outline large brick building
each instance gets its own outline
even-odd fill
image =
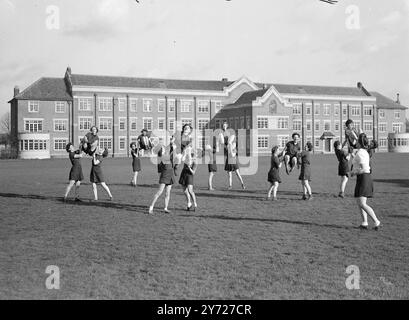
[[[180,80],[100,76],[72,74],[69,67],[63,78],[41,78],[22,92],[16,87],[11,102],[11,133],[17,142],[16,147],[20,158],[44,158],[65,156],[65,146],[70,140],[76,145],[94,124],[98,127],[101,147],[107,147],[112,155],[118,157],[129,156],[128,143],[135,140],[144,127],[164,141],[185,123],[189,123],[200,130],[195,139],[197,147],[206,142],[203,129],[220,127],[223,120],[228,121],[232,129],[246,129],[246,146],[249,153],[267,153],[274,144],[284,145],[294,131],[301,132],[304,140],[314,142],[316,152],[332,152],[331,141],[342,136],[344,121],[350,118],[373,138],[380,141],[380,151],[387,151],[388,132],[405,132],[405,107],[400,104],[375,92],[368,92],[361,84],[352,88],[315,86],[267,84],[254,83],[244,76],[234,82],[226,79],[218,81]]]

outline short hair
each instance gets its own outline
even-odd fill
[[[133,148],[131,147],[135,145],[135,148],[137,146],[135,142],[133,142],[130,144],[130,148]]]
[[[182,128],[182,134],[187,126],[190,127],[190,128],[192,132],[193,128],[191,124],[189,123],[187,123],[183,125]]]
[[[348,127],[352,122],[353,124],[353,120],[349,119],[345,122],[345,126]]]
[[[342,143],[338,140],[336,141],[335,141],[333,145],[336,150],[341,144]]]
[[[292,138],[293,140],[295,136],[298,136],[300,139],[300,134],[296,132],[292,134]]]
[[[108,150],[109,149],[105,148],[103,154],[102,152],[102,157],[105,158],[108,156]]]
[[[70,148],[73,144],[71,142],[67,144],[65,150],[66,148],[66,152],[70,152]]]
[[[310,151],[314,150],[313,149],[313,146],[311,142],[307,142],[306,147],[307,145],[307,150]]]
[[[279,148],[279,145],[278,147],[277,145],[273,147],[271,151],[273,155]]]
[[[373,149],[377,149],[378,148],[378,144],[377,140],[372,140],[370,144],[370,148]]]
[[[358,138],[358,144],[359,144],[361,148],[363,148],[367,149],[369,145],[369,141],[366,134],[365,133],[361,133]]]
[[[95,128],[97,133],[99,132],[99,130],[97,126],[93,126],[90,128],[90,132],[92,132],[92,129]]]

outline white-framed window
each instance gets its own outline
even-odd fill
[[[373,122],[371,121],[365,121],[363,125],[363,130],[366,131],[372,131],[373,129]]]
[[[379,122],[378,127],[379,132],[383,133],[387,132],[387,123],[380,123]]]
[[[334,124],[334,129],[335,131],[339,131],[340,129],[340,122],[339,121],[335,121]]]
[[[383,148],[386,147],[387,147],[387,139],[385,138],[380,138],[379,141],[379,147]]]
[[[138,137],[136,136],[130,136],[130,143],[137,143]]]
[[[175,109],[176,103],[175,99],[168,99],[168,111],[171,112],[175,112]]]
[[[37,139],[27,139],[23,140],[20,140],[20,151],[26,151],[37,150],[35,151],[43,150],[47,150],[47,140]],[[65,145],[64,148],[65,150]]]
[[[137,112],[137,108],[138,100],[139,99],[133,98],[131,99],[130,100],[130,112]]]
[[[359,131],[360,133],[361,127],[361,123],[359,122],[354,122],[354,126],[358,133]]]
[[[245,129],[251,129],[252,125],[251,120],[251,116],[246,116],[246,126],[247,128]],[[283,118],[287,120],[287,129],[288,127],[288,118]]]
[[[245,128],[244,123],[245,119],[244,116],[241,116],[240,119],[240,129],[244,129]]]
[[[311,121],[307,121],[306,124],[306,129],[307,131],[311,131],[312,129],[312,122]]]
[[[257,143],[258,149],[268,149],[269,145],[268,143],[269,141],[269,136],[267,135],[259,135],[257,138]]]
[[[371,106],[364,106],[364,116],[371,116],[373,115],[372,110],[373,112],[373,107]]]
[[[152,112],[152,99],[143,99],[143,112]]]
[[[385,110],[379,110],[379,118],[383,119],[384,117],[385,119]]]
[[[98,100],[99,107],[99,111],[103,112],[107,112],[112,111],[112,109],[113,99],[108,97],[99,97]]]
[[[257,119],[257,128],[260,129],[268,129],[268,119],[269,118],[265,117],[258,116]]]
[[[314,115],[320,115],[320,109],[321,107],[319,103],[315,103],[314,106]]]
[[[107,131],[112,130],[112,118],[110,117],[99,117],[99,130],[102,131]]]
[[[311,115],[312,105],[312,103],[306,103],[305,106],[306,115]]]
[[[119,150],[123,151],[126,150],[126,137],[122,136],[120,136],[119,139]]]
[[[165,112],[166,106],[166,100],[164,99],[159,99],[157,100],[158,106],[158,112],[163,113],[161,112]]]
[[[143,128],[149,131],[152,131],[153,129],[153,119],[151,118],[145,118],[147,117],[143,118]]]
[[[319,137],[318,139],[317,136],[314,141],[314,146],[315,148],[319,148],[320,146],[321,141]]]
[[[78,101],[78,110],[81,111],[91,111],[92,105],[92,98],[88,98],[84,97],[85,98],[79,98]]]
[[[28,132],[42,132],[43,130],[43,119],[30,119],[28,120],[24,120],[25,131]]]
[[[326,116],[330,116],[330,114],[331,104],[324,104],[323,107],[323,115]]]
[[[158,118],[158,130],[163,130],[167,129],[165,127],[165,118]]]
[[[289,127],[289,121],[288,117],[279,117],[277,123],[278,130],[279,129],[288,129]]]
[[[300,103],[293,103],[293,115],[301,115],[302,111],[302,104]]]
[[[119,125],[119,130],[122,131],[126,130],[127,128],[127,118],[125,117],[119,117],[118,121]]]
[[[63,101],[56,101],[55,104],[55,113],[66,113],[66,103]]]
[[[55,138],[54,141],[54,150],[57,151],[65,151],[66,146],[68,143],[68,139],[64,138]]]
[[[181,100],[181,112],[183,113],[187,113],[192,111],[192,106],[193,102],[190,100]]]
[[[296,131],[301,131],[302,127],[302,121],[300,120],[293,120],[293,130]]]
[[[360,116],[361,106],[359,105],[352,105],[351,108],[351,116]]]
[[[101,149],[105,149],[112,150],[112,137],[99,137],[99,146]]]
[[[39,101],[28,101],[28,112],[31,113],[38,113],[39,111]]]
[[[315,120],[314,125],[315,132],[316,131],[320,131],[320,121],[319,120]]]
[[[205,100],[199,100],[198,103],[198,113],[209,113],[209,101]]]
[[[220,101],[214,101],[215,111],[216,114],[220,112],[220,111],[223,107],[222,102]]]
[[[308,142],[312,144],[313,140],[312,142],[312,137],[311,136],[307,136],[306,139],[305,143],[309,143]]]
[[[68,124],[68,120],[66,119],[55,119],[53,120],[54,124],[54,131],[57,132],[66,132],[67,130]]]
[[[118,101],[118,108],[120,112],[124,112],[126,108],[126,99],[124,98],[119,98]]]
[[[221,120],[220,119],[216,119],[215,122],[215,129],[220,129],[221,127]]]
[[[331,131],[331,122],[329,121],[324,121],[324,131]]]
[[[340,108],[340,104],[338,103],[336,104],[334,104],[334,116],[339,116]]]
[[[342,108],[342,113],[343,117],[347,117],[348,113],[348,106],[343,105]]]
[[[79,129],[79,130],[84,131],[89,131],[92,125],[93,119],[92,117],[78,117]]]
[[[278,135],[277,138],[277,142],[279,147],[281,148],[285,148],[287,143],[289,142],[289,136],[287,135]]]
[[[137,118],[135,117],[130,117],[130,130],[135,131],[137,130]]]
[[[182,128],[185,124],[191,124],[189,125],[193,126],[193,119],[189,118],[182,118],[181,121]]]
[[[402,129],[402,124],[400,123],[392,123],[392,131],[395,133],[400,133]]]
[[[198,119],[198,129],[201,130],[205,130],[207,128],[209,121],[208,119]]]
[[[174,132],[175,130],[175,119],[168,119],[168,129],[170,132]]]
[[[394,118],[396,119],[400,119],[401,114],[400,110],[395,110],[394,113]]]

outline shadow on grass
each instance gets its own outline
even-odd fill
[[[394,184],[404,188],[408,188],[409,186],[409,179],[374,179],[374,182],[387,183]]]
[[[409,219],[409,215],[392,215],[388,217],[397,218]]]

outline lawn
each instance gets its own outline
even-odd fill
[[[160,199],[154,215],[146,215],[147,208],[157,187],[158,176],[155,166],[144,159],[138,187],[133,189],[129,184],[131,177],[131,159],[107,159],[102,166],[114,197],[113,202],[108,202],[103,190],[99,189],[100,200],[92,203],[92,188],[88,181],[91,160],[83,158],[83,167],[86,180],[81,189],[83,203],[61,202],[70,168],[69,159],[33,161],[0,161],[0,299],[301,299],[409,299],[409,167],[408,154],[375,154],[374,159],[375,198],[370,201],[383,225],[380,231],[361,231],[356,228],[361,221],[352,196],[355,178],[347,186],[347,199],[336,198],[338,190],[337,163],[335,155],[317,155],[312,158],[312,184],[314,200],[302,201],[297,171],[289,176],[281,172],[283,182],[280,187],[277,202],[265,201],[269,158],[260,158],[257,174],[244,177],[248,190],[241,190],[238,181],[234,180],[234,190],[226,191],[226,177],[221,165],[214,181],[216,191],[207,191],[207,166],[200,166],[195,179],[199,210],[195,213],[184,211],[185,199],[180,186],[173,188],[170,205],[171,215],[162,214],[163,198]],[[45,268],[50,265],[57,265],[61,271],[60,290],[47,290]],[[348,265],[357,265],[360,271],[360,290],[348,290],[345,285]]]

